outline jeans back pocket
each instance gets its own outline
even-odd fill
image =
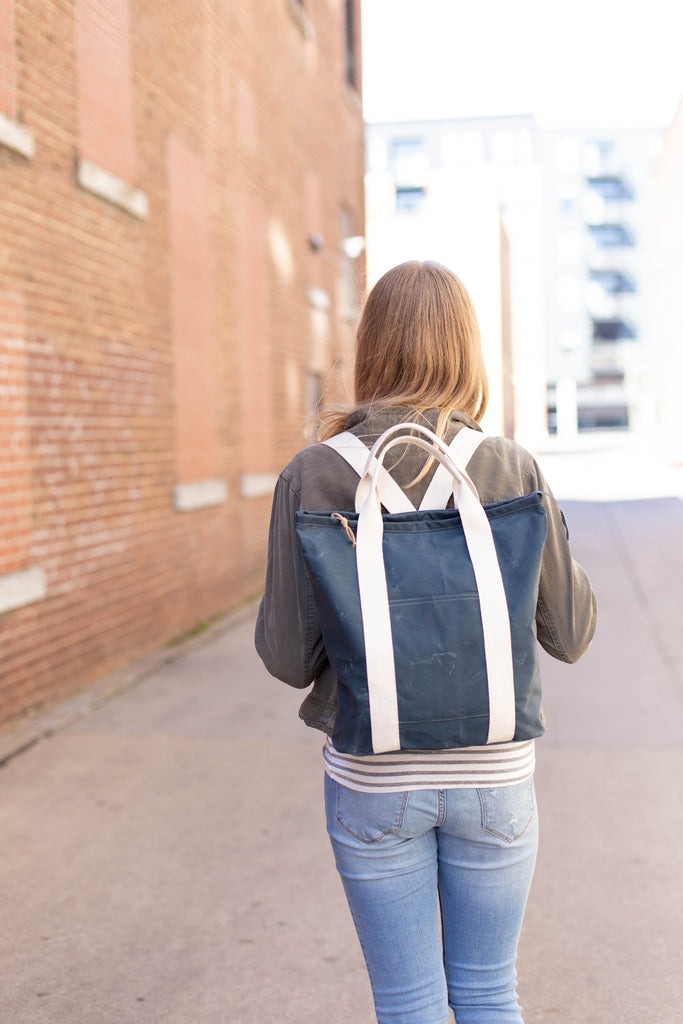
[[[512,843],[526,832],[534,818],[536,808],[533,778],[512,786],[478,790],[482,813],[482,826],[485,831],[508,843]]]
[[[335,814],[336,820],[347,833],[362,842],[370,844],[381,841],[384,837],[399,832],[403,826],[409,794],[405,791],[392,793],[376,793],[355,791],[335,782],[336,791]]]

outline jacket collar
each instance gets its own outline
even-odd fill
[[[367,405],[359,408],[350,414],[346,422],[345,429],[349,430],[358,435],[378,435],[393,425],[403,422],[417,422],[435,430],[440,410],[434,409],[423,412],[418,412],[413,408],[405,406],[387,407]],[[463,424],[473,429],[481,431],[481,425],[466,413],[454,410],[450,414],[448,435],[455,433],[456,425]]]

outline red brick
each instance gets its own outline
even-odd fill
[[[340,206],[346,204],[362,232],[363,135],[359,100],[344,80],[344,5],[321,0],[306,5],[316,36],[305,40],[285,0],[207,4],[201,0],[155,0],[129,5],[115,0],[14,0],[16,111],[36,140],[32,161],[1,150],[0,229],[8,255],[0,261],[0,391],[0,454],[5,503],[0,522],[0,574],[37,565],[47,572],[47,599],[0,616],[0,721],[48,704],[149,653],[197,623],[237,606],[262,586],[270,498],[242,499],[239,484],[245,472],[276,472],[302,442],[306,387],[313,349],[306,289],[313,284],[330,293],[328,394],[342,397],[354,333],[335,308]],[[87,157],[145,190],[150,216],[142,221],[76,186],[76,156]],[[206,478],[227,480],[229,492],[225,505],[180,514],[173,510],[174,485]],[[326,257],[312,253],[307,240],[313,230],[323,233]],[[112,89],[120,99],[119,110],[111,111]]]
[[[16,116],[16,69],[15,44],[14,0],[4,0],[0,5],[0,113],[13,120]]]
[[[114,173],[126,181],[134,183],[136,175],[133,111],[132,71],[130,61],[130,19],[129,0],[75,0],[76,47],[79,113],[79,155]]]
[[[219,473],[218,432],[216,417],[216,376],[217,354],[215,343],[212,271],[213,267],[208,208],[208,176],[204,160],[173,135],[168,139],[168,159],[170,251],[172,291],[172,330],[174,353],[174,381],[177,481],[183,483],[215,478]]]

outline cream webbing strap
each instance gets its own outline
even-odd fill
[[[359,484],[359,491],[365,481],[367,494],[359,513],[356,553],[367,668],[372,741],[374,753],[400,750],[400,739],[394,658],[385,567],[382,550],[383,523],[378,483],[385,454],[393,445],[411,443],[426,451],[446,467],[451,478],[455,506],[459,509],[466,541],[477,583],[483,631],[488,683],[489,709],[489,727],[487,743],[505,742],[513,738],[515,730],[515,699],[510,627],[505,592],[489,522],[472,483],[466,472],[454,464],[447,448],[439,438],[429,430],[413,424],[400,424],[383,433],[371,450],[368,470]],[[403,429],[413,431],[413,435],[390,436]],[[414,436],[417,429],[425,437]]]
[[[371,457],[369,450],[362,440],[348,430],[328,439],[324,443],[339,453],[355,471],[361,479],[368,469],[372,468],[369,461]],[[381,502],[390,513],[415,511],[415,507],[382,464],[379,471],[378,484]],[[373,458],[373,464],[377,461]]]
[[[436,468],[429,485],[420,505],[420,510],[444,509],[453,491],[453,478],[446,467],[441,462]],[[453,440],[447,447],[452,460],[458,468],[464,468],[468,466],[470,460],[486,435],[480,431],[462,426]]]
[[[362,478],[368,468],[369,450],[360,438],[347,430],[323,442],[338,452],[356,472]],[[439,464],[420,504],[420,510],[444,509],[453,491],[453,478],[444,465]],[[448,447],[452,459],[456,466],[465,468],[476,450],[486,435],[476,430],[463,426]],[[403,491],[382,465],[379,480],[379,487],[381,502],[390,513],[413,511],[414,507]]]

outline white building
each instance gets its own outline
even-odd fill
[[[582,132],[541,132],[531,115],[441,121],[388,123],[367,125],[366,224],[369,284],[391,266],[406,259],[435,259],[451,267],[469,288],[479,315],[493,395],[486,428],[510,433],[532,448],[551,431],[570,436],[581,430],[624,427],[644,419],[651,404],[642,372],[642,352],[647,343],[648,180],[660,137],[656,131]]]
[[[654,179],[654,216],[655,257],[653,271],[653,341],[652,352],[648,351],[648,361],[655,384],[657,421],[665,437],[670,437],[679,464],[683,450],[683,303],[683,288],[681,284],[681,270],[683,263],[683,97],[676,115],[666,135],[661,155],[656,165]]]
[[[650,193],[651,174],[662,136],[653,130],[623,130],[615,131],[542,132],[543,228],[544,277],[543,318],[547,344],[549,428],[565,434],[572,431],[640,426],[649,418],[653,401],[643,361],[650,341],[649,272],[652,256]]]

